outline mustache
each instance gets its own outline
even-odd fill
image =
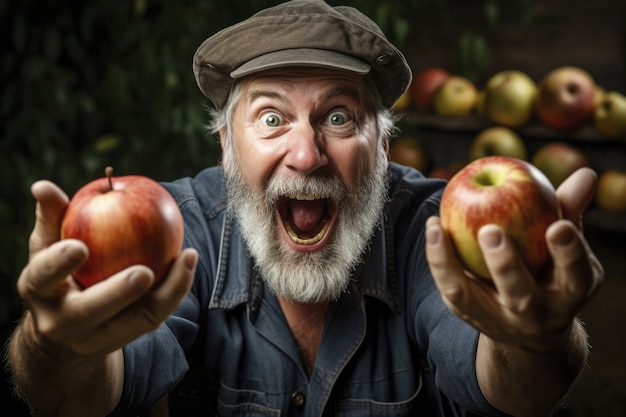
[[[265,200],[268,205],[273,205],[278,199],[283,197],[295,199],[298,196],[304,194],[312,196],[317,199],[324,199],[329,198],[339,202],[345,200],[349,195],[348,190],[344,183],[337,177],[333,175],[315,175],[313,176],[273,177],[268,181],[265,191]]]

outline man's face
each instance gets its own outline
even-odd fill
[[[337,298],[348,285],[351,271],[360,258],[379,219],[386,195],[386,142],[379,143],[377,139],[376,119],[371,107],[362,79],[352,74],[327,70],[283,70],[262,73],[244,81],[241,98],[234,109],[232,141],[222,138],[230,204],[239,221],[243,235],[260,272],[274,292],[290,300],[308,302]]]

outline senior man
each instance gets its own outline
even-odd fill
[[[395,119],[389,108],[410,84],[412,74],[404,58],[369,18],[351,7],[332,7],[319,0],[294,0],[263,11],[210,37],[198,49],[192,65],[199,86],[212,103],[211,128],[219,135],[223,151],[222,165],[165,185],[179,204],[185,224],[184,248],[165,282],[153,289],[153,273],[144,266],[133,266],[84,291],[77,287],[69,274],[89,256],[85,244],[74,240],[59,241],[59,224],[68,196],[47,180],[32,185],[37,203],[37,220],[30,241],[31,256],[19,279],[18,290],[28,308],[10,343],[9,358],[16,384],[37,415],[83,416],[138,415],[165,397],[172,415],[341,416],[548,415],[576,378],[587,357],[587,337],[576,315],[602,281],[602,269],[576,226],[596,183],[592,170],[575,172],[557,191],[566,218],[553,223],[545,235],[554,266],[546,276],[532,278],[505,232],[492,224],[480,230],[480,244],[495,281],[491,286],[465,273],[437,217],[443,181],[425,179],[418,171],[387,162],[387,153]]]

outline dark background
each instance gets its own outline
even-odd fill
[[[142,174],[164,181],[191,174],[220,160],[217,140],[205,131],[207,101],[197,89],[191,68],[192,54],[204,39],[225,26],[279,1],[138,0],[114,2],[108,1],[0,0],[0,323],[4,342],[22,311],[14,284],[27,258],[27,240],[34,221],[34,205],[28,189],[39,178],[52,179],[71,195],[84,183],[102,175],[105,165],[113,165],[117,175]],[[576,1],[572,0],[382,0],[361,0],[329,3],[355,5],[376,20],[405,53],[414,72],[434,64],[469,78],[479,86],[500,69],[519,69],[537,80],[556,66],[577,65],[587,70],[604,89],[626,92],[626,7],[623,0]],[[593,301],[582,311],[593,345],[590,365],[568,399],[569,408],[561,414],[575,416],[626,416],[626,302],[626,213],[609,215],[592,206],[584,220],[588,239],[607,269],[606,283]],[[419,138],[429,150],[432,165],[463,159],[473,135],[484,125],[481,121],[422,123],[409,112],[401,128]],[[626,170],[626,141],[604,141],[586,127],[580,132],[561,133],[530,128],[520,130],[531,153],[549,140],[565,140],[584,151],[598,172],[611,168]],[[2,403],[10,401],[8,388],[3,390]]]

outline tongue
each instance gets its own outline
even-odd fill
[[[321,200],[306,201],[302,200],[291,200],[290,205],[291,215],[293,224],[301,231],[306,232],[311,231],[320,220],[322,218],[325,208],[325,202]]]

